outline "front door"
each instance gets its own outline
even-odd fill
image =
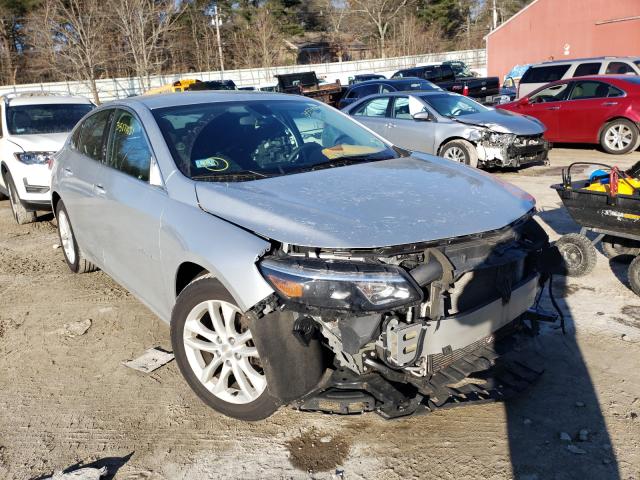
[[[412,96],[398,96],[393,99],[390,111],[390,116],[387,126],[387,132],[385,135],[393,144],[409,150],[427,153],[431,154],[435,154],[435,126],[430,122],[422,120],[415,120],[412,116],[419,112],[426,111],[427,107],[419,100]]]
[[[564,108],[569,90],[570,82],[564,82],[555,84],[534,93],[520,104],[517,112],[525,115],[529,115],[541,121],[546,126],[545,139],[552,141],[563,141],[562,137],[559,112]]]
[[[150,181],[151,169],[156,168],[151,148],[141,124],[135,114],[123,109],[117,109],[112,124],[106,166],[108,171],[102,180],[101,185],[107,205],[102,218],[106,231],[104,242],[104,262],[106,271],[138,296],[144,299],[152,309],[163,312],[168,311],[167,298],[162,273],[159,241],[162,213],[168,201],[168,196],[162,185],[152,185]]]

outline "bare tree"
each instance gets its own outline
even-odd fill
[[[375,33],[379,48],[381,57],[385,59],[386,53],[386,40],[389,28],[392,23],[402,10],[408,4],[409,0],[350,0],[349,2],[354,11],[362,14],[366,22],[370,24]]]
[[[99,70],[106,63],[107,59],[105,52],[106,21],[100,0],[44,0],[44,7],[40,13],[32,16],[27,23],[27,37],[31,44],[39,45],[40,55],[48,57],[49,68],[55,69],[62,78],[84,79],[88,82],[95,102],[100,101],[96,83]]]
[[[150,75],[160,71],[163,59],[159,51],[168,33],[173,29],[176,22],[183,10],[185,2],[180,3],[170,0],[116,0],[108,4],[112,9],[114,16],[114,26],[126,42],[126,47],[133,61],[141,89],[148,89],[150,85]]]

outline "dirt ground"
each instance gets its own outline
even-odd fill
[[[133,297],[102,273],[71,275],[64,262],[52,216],[42,216],[36,224],[20,227],[13,222],[7,200],[0,202],[0,479],[38,478],[79,463],[108,466],[115,479],[257,479],[268,478],[423,479],[640,479],[640,299],[631,293],[624,280],[625,265],[609,262],[600,254],[596,271],[584,279],[556,279],[556,290],[569,325],[567,336],[550,325],[531,344],[546,370],[540,381],[521,397],[506,404],[488,404],[441,411],[425,416],[386,421],[374,414],[346,417],[301,413],[285,407],[264,422],[243,423],[226,418],[205,407],[186,386],[173,362],[146,376],[120,364],[141,354],[145,349],[156,346],[170,349],[168,328]],[[614,162],[625,168],[640,159],[640,151],[623,158],[608,156],[590,148],[555,148],[550,166],[495,174],[526,189],[537,198],[541,219],[552,236],[577,230],[549,185],[560,181],[560,168],[575,160]],[[74,336],[64,325],[91,319],[91,326],[84,334]]]

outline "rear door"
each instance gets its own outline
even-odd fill
[[[527,102],[519,104],[517,109],[517,113],[533,116],[542,122],[546,126],[545,138],[551,141],[563,141],[560,126],[560,118],[559,113],[566,103],[566,99],[570,89],[571,82],[561,82],[542,89],[536,92],[529,97]]]
[[[103,228],[101,221],[101,215],[105,208],[103,197],[95,190],[106,155],[106,142],[109,122],[114,109],[106,109],[97,112],[86,118],[80,126],[73,133],[70,148],[64,151],[65,158],[61,165],[59,175],[63,201],[67,210],[79,246],[88,258],[100,266],[103,262],[102,250]]]
[[[387,126],[385,137],[394,144],[403,148],[415,151],[434,154],[434,135],[437,125],[431,122],[416,120],[413,119],[413,115],[422,111],[427,111],[426,106],[418,99],[412,96],[397,96],[392,99],[390,111],[390,116]]]
[[[351,111],[351,115],[358,121],[362,123],[378,134],[384,137],[388,134],[387,125],[389,120],[388,116],[390,104],[390,96],[379,96],[365,101],[361,104],[357,106]]]
[[[615,116],[623,106],[623,98],[624,92],[608,83],[591,80],[575,80],[567,101],[562,102],[562,107],[558,112],[561,131],[561,136],[564,141],[575,142],[597,142],[600,128],[606,121]]]

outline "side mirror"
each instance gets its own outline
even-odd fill
[[[412,116],[414,120],[419,121],[429,121],[427,122],[435,121],[435,119],[429,112],[423,111],[417,113]]]

